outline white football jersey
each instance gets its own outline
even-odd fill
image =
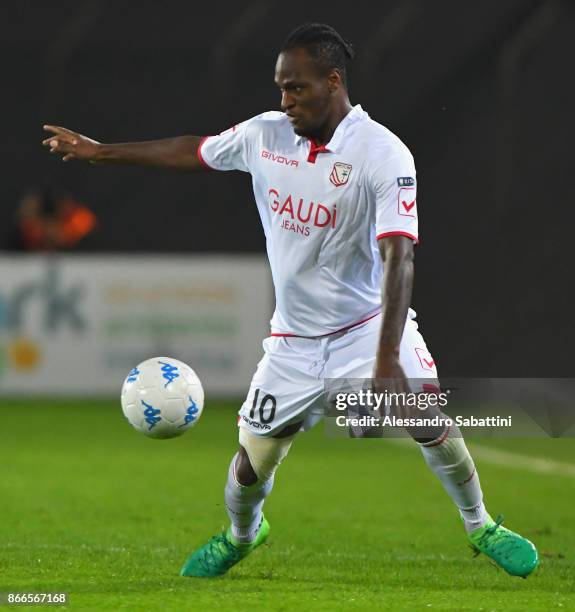
[[[321,336],[347,328],[366,320],[380,312],[383,268],[377,242],[379,238],[392,235],[404,235],[418,242],[415,168],[413,158],[406,146],[388,129],[374,121],[358,104],[343,119],[326,146],[317,146],[307,138],[296,136],[285,113],[272,111],[261,114],[217,135],[204,138],[198,149],[198,156],[205,165],[216,170],[238,170],[251,173],[255,198],[265,234],[267,250],[275,289],[276,307],[271,323],[272,335]]]

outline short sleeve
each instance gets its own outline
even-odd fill
[[[393,153],[389,159],[377,164],[371,175],[371,185],[376,201],[376,236],[378,240],[386,236],[401,235],[407,236],[417,243],[419,239],[418,234],[418,223],[416,199],[416,176],[415,167],[412,155],[406,147],[402,147]]]
[[[249,119],[224,131],[218,135],[204,137],[201,141],[198,147],[197,154],[200,161],[203,165],[211,169],[224,171],[235,170],[249,172],[248,158],[249,142],[248,144],[249,133],[249,127],[254,119]]]

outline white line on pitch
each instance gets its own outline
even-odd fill
[[[548,459],[533,457],[488,447],[475,443],[466,442],[472,456],[483,462],[492,464],[501,467],[532,472],[532,473],[557,475],[575,478],[575,464]],[[407,438],[390,438],[389,440],[404,446],[415,448],[415,446],[411,440]]]
[[[559,475],[575,478],[575,465],[573,464],[547,459],[527,456],[497,449],[485,447],[477,444],[469,444],[471,455],[481,461],[504,467],[528,471],[535,473]]]

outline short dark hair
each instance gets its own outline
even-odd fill
[[[347,62],[353,58],[355,54],[352,44],[344,39],[336,30],[327,24],[313,23],[306,23],[296,28],[288,37],[281,48],[281,52],[297,48],[304,48],[323,71],[327,72],[336,67],[340,72],[343,84],[347,87]]]

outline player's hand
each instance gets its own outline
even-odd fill
[[[64,163],[71,159],[81,159],[96,163],[98,155],[98,150],[100,143],[87,137],[62,127],[49,125],[43,125],[44,130],[53,134],[42,142],[43,145],[50,148],[50,153],[62,155]]]
[[[373,374],[373,387],[375,392],[383,394],[387,391],[389,393],[410,393],[410,387],[402,367],[399,361],[399,357],[393,354],[388,355],[380,355],[377,359]],[[397,405],[392,407],[392,413],[399,417],[413,416],[405,414],[405,406]]]
[[[394,355],[379,356],[376,363],[373,374],[375,390],[383,392],[385,386],[389,392],[409,392],[409,387],[408,382],[398,357]]]

